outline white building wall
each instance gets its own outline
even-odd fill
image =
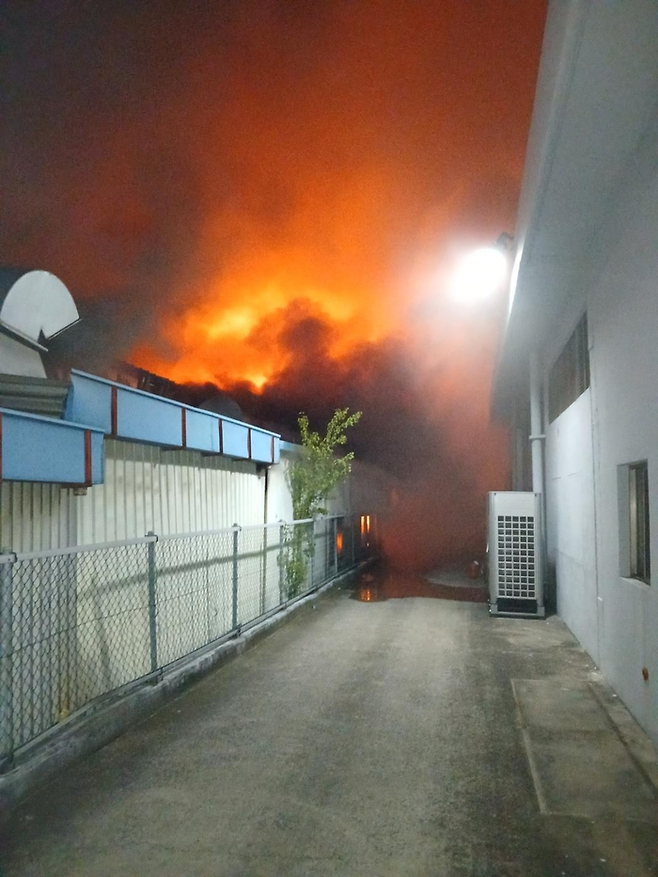
[[[658,406],[655,395],[658,384],[658,249],[658,180],[639,197],[629,194],[623,223],[617,225],[617,233],[606,237],[614,242],[592,268],[583,262],[582,285],[571,297],[558,325],[547,328],[544,347],[545,377],[547,381],[550,366],[583,310],[587,310],[590,353],[591,388],[546,428],[547,523],[549,560],[556,565],[558,612],[604,672],[611,685],[658,744]],[[648,460],[650,498],[652,585],[623,577],[620,562],[620,534],[628,509],[620,508],[618,467],[641,460]],[[648,682],[643,679],[644,667],[649,672]]]
[[[280,520],[289,521],[293,519],[292,501],[286,479],[288,469],[296,453],[283,450],[279,464],[270,468],[268,477],[267,522],[275,522]],[[327,515],[344,515],[352,513],[352,496],[356,467],[353,467],[353,474],[340,484],[336,488],[326,503]]]
[[[268,475],[267,522],[272,523],[282,520],[290,522],[293,518],[292,502],[286,479],[286,475],[291,459],[290,454],[282,452],[279,464],[270,468]]]
[[[599,589],[602,603],[600,664],[603,672],[632,711],[658,744],[658,406],[655,395],[658,384],[658,248],[658,179],[639,197],[633,197],[622,224],[617,229],[617,238],[589,295],[592,376],[594,395],[594,428],[597,465],[597,510]],[[620,511],[618,493],[618,466],[648,459],[650,502],[652,585],[622,577],[620,569]],[[642,669],[647,668],[650,680],[643,680]]]
[[[595,515],[592,444],[591,393],[588,389],[548,427],[546,445],[547,535],[549,565],[553,568],[557,584],[557,611],[597,663],[599,659],[598,644]]]

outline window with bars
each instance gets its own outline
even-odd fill
[[[586,313],[580,320],[551,369],[549,377],[549,422],[553,421],[575,401],[590,385],[590,375],[587,320]]]

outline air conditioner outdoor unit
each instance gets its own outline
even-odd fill
[[[545,613],[544,605],[540,510],[541,506],[541,495],[530,492],[490,492],[489,497],[489,570],[490,614],[497,615],[544,617]]]

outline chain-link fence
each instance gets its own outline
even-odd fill
[[[98,698],[157,671],[200,648],[253,623],[292,600],[298,599],[365,558],[371,552],[370,540],[364,532],[364,518],[334,517],[311,520],[162,537],[153,534],[124,542],[40,552],[0,555],[0,771],[12,767],[15,751]]]

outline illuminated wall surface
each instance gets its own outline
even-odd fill
[[[658,741],[658,592],[654,573],[658,563],[658,417],[655,399],[658,368],[655,351],[658,328],[658,297],[656,293],[655,244],[658,233],[658,189],[655,160],[654,96],[658,87],[658,20],[654,4],[633,0],[623,4],[552,3],[548,21],[517,229],[518,280],[499,374],[510,378],[526,372],[529,352],[522,339],[528,340],[541,365],[544,398],[550,398],[552,368],[586,314],[590,381],[586,389],[545,424],[548,563],[554,572],[558,611],[644,728]],[[629,564],[630,519],[628,465],[646,462],[648,475],[649,547],[654,571],[651,584],[633,576]],[[497,384],[497,396],[504,390],[502,377]]]

